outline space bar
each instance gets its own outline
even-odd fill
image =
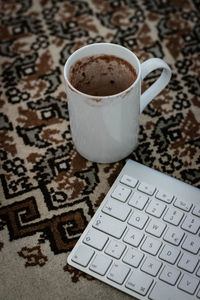
[[[189,294],[179,290],[179,289],[176,288],[164,283],[160,281],[158,282],[156,282],[149,296],[149,299],[154,300],[161,300],[159,299],[166,300],[181,300],[185,299],[189,300],[194,300],[194,295],[189,295]],[[185,298],[184,297],[185,295]]]

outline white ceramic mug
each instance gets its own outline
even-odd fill
[[[138,142],[139,120],[140,114],[148,103],[165,88],[169,81],[171,76],[171,71],[168,65],[162,60],[158,58],[152,58],[140,64],[136,55],[128,49],[116,44],[108,43],[97,43],[82,47],[73,53],[66,62],[64,69],[64,75],[66,83],[66,89],[69,113],[71,131],[74,144],[79,153],[88,160],[100,163],[110,163],[118,161],[129,155],[136,147]],[[71,66],[77,61],[89,56],[98,55],[102,54],[109,55],[113,55],[128,61],[134,68],[137,74],[137,78],[133,84],[125,90],[120,93],[114,95],[108,96],[97,97],[85,94],[74,88],[69,80],[69,74]],[[158,79],[141,95],[141,82],[151,71],[162,68],[162,73]]]

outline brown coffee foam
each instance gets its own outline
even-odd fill
[[[69,80],[74,87],[78,90],[86,94],[93,96],[107,96],[116,94],[121,92],[125,90],[136,80],[137,76],[136,72],[132,65],[126,61],[118,57],[111,55],[98,55],[94,56],[86,57],[78,61],[71,67],[70,72]]]

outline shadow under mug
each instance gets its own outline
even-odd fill
[[[158,58],[151,58],[141,64],[135,54],[127,48],[116,44],[108,43],[95,43],[83,47],[75,51],[67,60],[64,67],[64,76],[66,84],[66,89],[72,138],[77,151],[88,160],[99,163],[112,163],[120,160],[128,156],[136,147],[138,142],[139,120],[140,114],[146,106],[155,97],[163,90],[168,83],[171,77],[171,71],[168,65],[162,60]],[[116,56],[126,61],[133,66],[137,73],[137,77],[133,84],[125,90],[117,94],[107,96],[97,97],[85,94],[73,87],[69,80],[70,68],[78,61],[86,57],[102,54]],[[141,82],[148,74],[157,69],[162,69],[161,76],[141,95]]]

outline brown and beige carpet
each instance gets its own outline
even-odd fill
[[[86,275],[67,265],[67,256],[96,210],[124,164],[125,160],[112,164],[98,164],[87,161],[78,154],[74,148],[70,133],[68,112],[63,75],[63,67],[66,60],[72,52],[83,45],[103,41],[120,44],[134,51],[142,61],[152,57],[162,58],[171,66],[173,74],[172,79],[167,87],[145,110],[141,116],[140,123],[139,145],[130,158],[200,188],[200,24],[200,4],[197,0],[59,0],[0,0],[0,63],[1,67],[0,92],[0,147],[1,169],[0,212],[0,300],[32,300],[55,299],[72,300],[76,299],[93,300],[131,299],[132,298]],[[152,83],[158,74],[152,73],[144,85]]]

